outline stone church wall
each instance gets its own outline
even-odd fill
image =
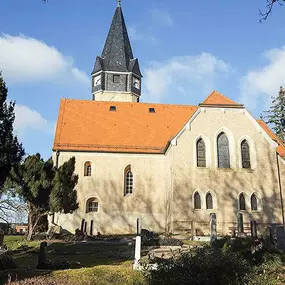
[[[152,230],[159,232],[165,232],[169,213],[167,213],[170,178],[168,157],[163,155],[115,154],[79,153],[61,152],[59,159],[59,166],[73,156],[76,156],[76,172],[79,176],[79,182],[77,186],[79,209],[74,213],[70,215],[64,215],[56,214],[55,219],[55,223],[60,225],[71,232],[80,227],[83,219],[87,222],[87,232],[89,233],[91,221],[93,219],[93,234],[101,233],[102,234],[111,234],[136,233],[136,219],[141,218],[143,227]],[[124,197],[124,169],[130,164],[134,177],[134,186],[133,193]],[[99,211],[92,213],[86,213],[86,200],[92,197],[98,198],[99,204]],[[84,163],[90,160],[92,167],[92,173],[91,177],[84,177]]]
[[[190,130],[186,130],[177,140],[177,146],[173,146],[174,157],[173,162],[173,178],[174,182],[173,189],[174,194],[173,205],[173,218],[174,224],[180,221],[189,224],[193,221],[208,225],[210,220],[210,213],[216,213],[218,225],[218,234],[228,234],[229,230],[237,221],[237,214],[242,212],[245,224],[255,219],[259,224],[267,225],[282,222],[280,193],[277,177],[276,146],[266,138],[260,129],[242,109],[213,109],[207,108],[200,113],[191,124]],[[220,131],[224,131],[229,138],[231,162],[231,169],[217,169],[217,150],[216,140]],[[250,142],[252,163],[253,169],[241,169],[241,162],[240,143],[243,138],[247,138]],[[202,136],[206,142],[206,148],[208,163],[206,168],[196,168],[196,146],[195,142]],[[195,210],[193,197],[196,190],[200,194],[202,205],[202,210]],[[250,211],[250,197],[254,192],[258,199],[258,211]],[[214,202],[214,209],[210,210],[206,209],[205,197],[208,192],[212,194]],[[244,193],[246,201],[246,211],[239,211],[238,206],[239,193]],[[205,225],[203,232],[210,228]]]

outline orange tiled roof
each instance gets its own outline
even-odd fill
[[[53,150],[64,150],[112,152],[151,153],[163,153],[168,145],[169,141],[180,131],[198,108],[197,106],[170,105],[137,103],[109,102],[99,102],[95,101],[62,99],[60,103],[60,107],[55,137]],[[116,106],[116,111],[110,111],[110,106]],[[155,113],[149,113],[149,108],[155,108]]]
[[[277,151],[277,152],[281,157],[285,159],[285,145],[283,141],[271,130],[263,120],[257,120],[257,121],[259,124],[270,137],[273,140],[278,144]]]
[[[202,104],[205,105],[235,105],[240,106],[239,104],[225,96],[217,91],[213,91],[205,100]]]

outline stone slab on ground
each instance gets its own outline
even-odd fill
[[[168,259],[172,257],[173,257],[173,255],[189,252],[189,250],[194,247],[185,245],[183,246],[161,246],[157,248],[151,249],[148,253],[149,256],[153,258],[161,258]]]

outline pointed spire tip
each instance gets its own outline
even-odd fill
[[[121,0],[118,0],[118,7],[121,7]]]

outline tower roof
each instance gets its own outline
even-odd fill
[[[103,69],[108,71],[129,72],[130,70],[130,64],[134,58],[129,38],[124,18],[121,6],[119,4],[115,12],[112,22],[105,44],[101,57],[103,60],[103,65],[104,63]]]

